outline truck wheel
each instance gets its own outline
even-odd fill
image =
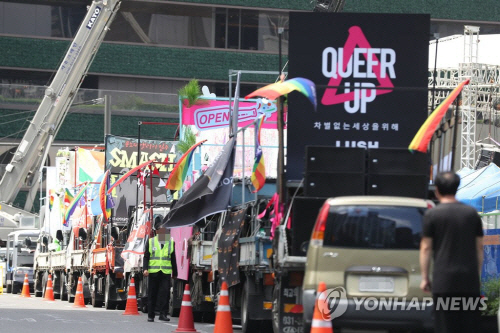
[[[17,283],[13,283],[12,286],[12,294],[18,294],[18,293],[20,289],[19,285]]]
[[[70,274],[67,279],[68,279],[68,286],[69,284],[68,293],[68,302],[70,303],[74,303],[76,292],[78,277],[76,274]]]
[[[34,280],[34,291],[35,297],[42,297],[43,293],[43,290],[41,282],[41,273],[37,271],[34,274],[35,279]]]
[[[116,309],[116,305],[118,304],[112,300],[113,296],[112,291],[114,285],[111,278],[109,273],[106,277],[105,292],[105,299],[104,303],[106,311],[107,310],[112,310]]]
[[[249,319],[249,308],[253,305],[249,304],[249,299],[248,295],[249,285],[248,286],[249,281],[247,279],[243,287],[241,299],[241,324],[243,333],[249,333],[258,332],[260,329],[260,321],[256,320]]]
[[[42,293],[42,297],[45,297],[46,285],[47,287],[48,279],[48,273],[46,272],[44,273],[42,273],[41,285]]]
[[[63,272],[61,272],[60,277],[60,281],[59,285],[60,289],[60,297],[61,301],[67,301],[68,299],[67,289],[66,285],[67,281],[67,275]]]
[[[61,272],[55,272],[52,277],[53,281],[54,295],[54,299],[60,299],[60,295],[61,296],[59,292],[60,290],[59,286],[61,282]]]
[[[102,296],[98,294],[97,286],[97,282],[98,280],[97,276],[94,276],[91,281],[91,303],[94,308],[99,308],[103,306]]]
[[[10,284],[8,284],[6,288],[7,289],[6,292],[8,293],[12,293],[12,285]]]

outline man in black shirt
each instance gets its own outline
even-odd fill
[[[455,197],[460,181],[459,176],[452,172],[439,173],[435,180],[436,188],[435,192],[440,204],[434,208],[427,211],[423,221],[423,236],[420,249],[420,263],[422,279],[420,288],[424,291],[433,293],[435,312],[435,332],[473,332],[478,329],[479,321],[479,307],[483,304],[479,301],[480,291],[480,276],[483,260],[483,232],[481,219],[474,208],[457,201]],[[429,272],[431,253],[434,261],[432,284],[429,278]],[[470,304],[478,304],[471,307]]]

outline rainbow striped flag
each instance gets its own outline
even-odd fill
[[[254,193],[259,191],[264,186],[266,178],[265,173],[265,169],[264,158],[262,148],[260,142],[260,136],[263,122],[265,118],[263,114],[256,123],[255,128],[255,150],[256,148],[255,160],[251,177],[251,181],[255,189]]]
[[[414,138],[410,144],[408,148],[411,152],[418,151],[423,153],[427,152],[429,143],[432,137],[443,117],[448,110],[448,108],[451,104],[457,97],[465,85],[469,84],[469,80],[465,80],[458,85],[448,96],[431,114],[426,120],[419,130]]]
[[[315,112],[316,111],[317,105],[316,91],[315,84],[311,80],[299,77],[281,82],[279,82],[272,84],[266,86],[259,89],[244,97],[247,99],[258,96],[264,97],[270,100],[274,100],[283,95],[295,90],[300,92],[307,97],[314,107]]]
[[[69,220],[76,208],[79,204],[89,184],[90,183],[85,183],[85,185],[84,185],[73,199],[67,208],[64,217],[64,225],[67,226],[69,222]]]
[[[184,181],[186,178],[189,167],[196,148],[208,140],[204,140],[199,142],[194,145],[187,151],[181,157],[170,174],[165,187],[171,190],[180,190]]]

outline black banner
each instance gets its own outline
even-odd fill
[[[303,179],[305,149],[306,145],[322,145],[352,148],[407,148],[427,116],[428,45],[430,30],[430,16],[422,14],[415,15],[409,14],[299,13],[290,13],[289,70],[289,78],[302,77],[312,80],[317,86],[318,107],[315,113],[308,99],[297,93],[289,93],[287,133],[287,180],[298,180]]]
[[[121,177],[133,168],[137,166],[138,146],[138,140],[133,138],[128,138],[109,135],[106,138],[106,155],[105,168],[111,170],[111,185]],[[112,193],[115,206],[113,209],[112,222],[121,223],[126,223],[128,219],[128,210],[130,206],[135,206],[137,197],[139,195],[138,202],[144,201],[144,187],[139,191],[137,191],[137,176],[134,174],[126,179],[114,189]],[[167,157],[170,162],[174,163],[178,158],[175,152],[175,146],[178,142],[171,142],[141,139],[140,156],[139,164],[155,158],[158,162],[163,162]],[[173,170],[174,164],[163,165],[161,164],[155,164],[159,171],[160,176],[154,175],[152,180],[153,188],[153,203],[164,203],[169,201],[167,197],[167,190],[164,186],[169,172]],[[150,177],[146,178],[146,201],[150,203]]]
[[[243,227],[246,208],[244,208],[239,210],[228,213],[218,243],[218,270],[220,277],[220,284],[225,280],[229,287],[234,286],[240,282],[239,267],[239,243],[238,241],[241,229]]]
[[[204,173],[182,196],[169,212],[165,218],[162,226],[169,228],[185,226],[193,224],[206,216],[227,210],[232,196],[235,144],[235,139],[231,138],[226,144],[211,166]]]

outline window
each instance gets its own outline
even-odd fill
[[[336,206],[331,208],[326,227],[324,241],[324,246],[334,246],[360,248],[408,249],[418,249],[420,242],[422,230],[422,221],[424,209],[412,207],[370,206]]]

